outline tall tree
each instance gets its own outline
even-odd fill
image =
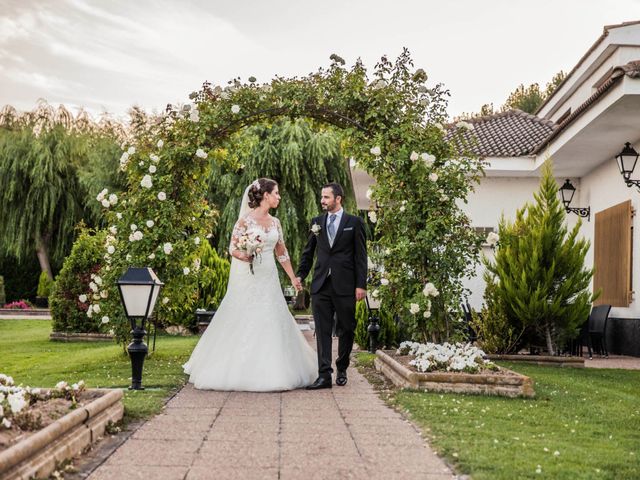
[[[89,188],[80,179],[79,171],[99,162],[96,155],[95,143],[91,136],[97,128],[84,113],[75,118],[64,106],[56,110],[46,103],[41,103],[34,111],[21,114],[6,106],[0,115],[0,212],[0,251],[22,260],[36,252],[42,271],[52,278],[52,260],[58,264],[71,249],[76,223],[84,219],[93,224],[92,212],[87,209]]]
[[[245,167],[239,172],[223,173],[218,163],[212,161],[212,173],[210,178],[209,201],[221,208],[221,218],[215,233],[215,242],[220,253],[226,252],[231,231],[236,221],[243,192],[247,185],[259,177],[268,177],[278,181],[282,199],[276,215],[280,218],[292,260],[296,261],[303,248],[307,238],[310,219],[320,211],[319,196],[319,187],[330,181],[340,182],[345,187],[347,208],[354,205],[352,190],[347,161],[341,154],[339,136],[327,130],[315,130],[309,121],[302,119],[280,121],[271,125],[267,124],[257,125],[240,134],[243,138],[233,145],[240,162]]]
[[[500,244],[493,263],[489,262],[486,267],[498,280],[495,287],[511,324],[517,331],[524,330],[538,334],[546,344],[551,356],[556,353],[565,340],[572,338],[588,316],[590,305],[594,298],[590,291],[589,286],[593,271],[585,267],[585,257],[589,247],[589,241],[579,237],[580,221],[569,231],[565,223],[566,213],[558,198],[558,187],[553,175],[552,164],[549,159],[544,166],[539,190],[534,196],[536,202],[519,210],[513,223],[503,219],[499,227]]]

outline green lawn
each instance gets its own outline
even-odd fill
[[[640,371],[577,369],[506,364],[504,366],[534,378],[536,399],[520,399],[452,394],[440,394],[410,391],[396,391],[390,399],[427,432],[435,449],[456,467],[459,472],[470,474],[474,480],[488,480],[538,478],[569,479],[640,479]],[[372,355],[362,353],[360,359],[363,365],[370,365]]]
[[[113,343],[66,343],[49,341],[48,336],[51,330],[51,322],[46,320],[4,320],[0,321],[0,373],[11,375],[17,383],[37,387],[53,387],[60,379],[72,383],[83,379],[89,387],[125,388],[130,385],[131,369],[129,360],[120,346]],[[125,391],[125,421],[149,416],[159,411],[165,399],[182,385],[185,379],[181,366],[188,358],[199,337],[178,337],[162,336],[157,339],[155,352],[145,360],[143,375],[143,385],[148,389],[144,391]]]

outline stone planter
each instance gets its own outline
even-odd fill
[[[209,311],[195,311],[196,320],[196,324],[199,333],[203,333],[206,329],[212,320],[215,315],[216,310]]]
[[[492,354],[487,356],[487,358],[493,361],[505,361],[539,365],[546,366],[551,366],[577,368],[584,368],[584,357],[569,357],[540,355],[510,355]]]
[[[114,336],[109,334],[95,333],[86,333],[64,332],[52,332],[50,335],[50,341],[69,342],[110,342],[114,340]]]
[[[422,373],[411,369],[401,363],[393,357],[394,351],[385,351],[377,350],[374,363],[376,370],[382,373],[395,385],[401,388],[441,392],[493,395],[512,397],[531,397],[535,396],[532,379],[506,369],[501,368],[501,373],[490,373],[474,374],[443,372],[436,372]]]
[[[12,309],[0,308],[0,315],[14,315],[17,317],[29,316],[31,317],[46,316],[50,316],[50,310],[46,309]]]
[[[122,390],[95,389],[88,392],[103,393],[100,397],[83,406],[76,409],[65,415],[41,430],[11,446],[0,453],[0,477],[4,480],[26,480],[32,478],[46,478],[56,469],[56,465],[79,454],[87,447],[104,435],[106,425],[110,422],[117,422],[122,418],[124,410],[122,399],[123,395]]]

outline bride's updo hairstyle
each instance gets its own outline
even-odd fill
[[[260,178],[252,183],[250,187],[248,192],[249,202],[249,207],[252,209],[257,208],[260,204],[263,198],[265,193],[272,193],[274,189],[277,185],[277,182],[271,179],[267,178]]]

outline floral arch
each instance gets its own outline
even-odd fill
[[[168,105],[162,121],[138,135],[133,145],[125,145],[120,165],[128,176],[129,190],[119,199],[105,191],[99,196],[110,224],[102,269],[97,276],[102,285],[95,285],[89,313],[104,322],[106,329],[115,329],[120,340],[125,341],[129,332],[121,317],[115,281],[129,264],[151,266],[166,283],[158,314],[172,323],[183,323],[186,313],[182,308],[194,294],[200,246],[216,220],[217,212],[204,202],[208,164],[212,159],[230,170],[241,168],[232,148],[235,133],[248,126],[280,117],[307,117],[338,128],[343,134],[343,153],[378,180],[371,192],[370,220],[375,223],[376,237],[371,243],[371,256],[379,267],[370,287],[407,325],[414,337],[449,338],[455,331],[455,315],[464,291],[461,281],[476,261],[480,242],[456,202],[464,201],[482,172],[482,162],[470,155],[461,131],[471,126],[462,122],[448,133],[444,126],[447,93],[440,84],[428,89],[425,70],[416,70],[406,49],[394,63],[383,57],[370,78],[360,60],[348,70],[340,57],[332,54],[330,67],[300,78],[276,78],[268,84],[258,84],[252,76],[246,83],[236,79],[223,88],[206,83],[189,97],[193,103],[178,108]]]

